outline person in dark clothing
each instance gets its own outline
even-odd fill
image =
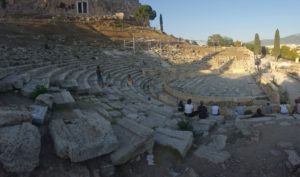
[[[206,105],[205,107],[203,103],[201,100],[200,105],[198,108],[199,117],[200,119],[204,119],[208,117],[208,113]]]
[[[100,85],[101,85],[103,89],[104,85],[104,84],[102,76],[102,72],[99,65],[98,67],[97,65],[96,75],[97,73],[97,81],[100,87]]]
[[[184,105],[182,100],[180,100],[178,104],[178,110],[179,112],[183,112],[184,110]]]
[[[263,117],[266,115],[263,114],[261,109],[259,108],[258,108],[255,114],[250,117],[254,118],[259,117]]]

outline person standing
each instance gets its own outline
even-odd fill
[[[97,80],[99,87],[101,85],[102,88],[104,88],[104,84],[102,76],[102,70],[101,70],[99,65],[98,64],[96,72],[97,76]]]

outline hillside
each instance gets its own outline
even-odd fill
[[[296,34],[281,38],[281,44],[300,44],[300,33],[298,34]],[[267,39],[265,40],[261,40],[262,45],[273,45],[273,39]]]
[[[16,19],[11,19],[9,20],[0,20],[0,44],[17,46],[36,45],[40,46],[46,43],[55,45],[59,44],[68,45],[75,45],[83,41],[87,42],[91,45],[99,45],[103,46],[122,45],[124,40],[131,42],[134,36],[136,40],[145,39],[150,39],[156,41],[176,41],[177,38],[159,32],[151,28],[145,28],[132,25],[125,22],[122,24],[115,20],[105,20],[94,22],[65,22],[64,19],[24,19],[20,20]]]

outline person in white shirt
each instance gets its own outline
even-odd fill
[[[194,108],[192,104],[192,100],[190,99],[188,99],[186,104],[184,106],[184,114],[189,117],[193,117],[193,114]]]
[[[211,108],[212,113],[211,111],[212,115],[216,115],[214,116],[219,115],[220,115],[219,106],[215,104],[213,104]]]
[[[280,113],[283,114],[288,114],[289,112],[286,104],[281,104],[280,107]]]
[[[244,106],[241,106],[241,104],[239,102],[237,106],[235,109],[235,115],[238,116],[244,115]]]

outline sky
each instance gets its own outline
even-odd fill
[[[208,36],[215,34],[220,34],[223,36],[231,37],[235,40],[240,40],[244,42],[248,42],[254,40],[255,33],[259,33],[260,39],[273,39],[277,28],[279,29],[281,37],[300,33],[300,0],[140,0],[140,3],[145,4],[149,4],[157,12],[157,16],[155,20],[151,22],[152,26],[159,28],[159,14],[163,14],[164,28],[166,33],[187,39],[194,40],[207,40]]]

